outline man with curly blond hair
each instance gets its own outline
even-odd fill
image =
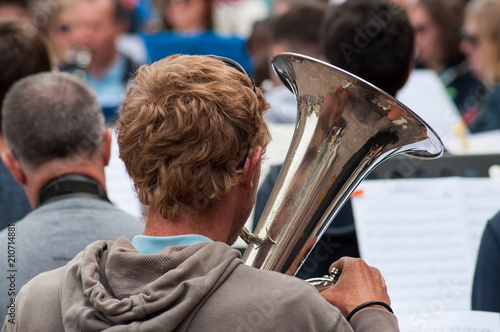
[[[259,159],[269,140],[269,133],[262,116],[268,105],[260,91],[254,92],[249,78],[220,61],[200,58],[200,63],[207,62],[204,66],[193,67],[193,58],[175,56],[143,68],[138,72],[134,84],[128,92],[122,107],[118,125],[120,153],[129,174],[134,180],[136,190],[142,203],[165,218],[177,218],[180,214],[190,212],[192,208],[197,213],[206,208],[210,209],[229,196],[233,187],[240,182],[245,172],[237,167],[245,157],[246,152],[250,148],[249,161],[254,156]],[[161,70],[164,66],[173,67],[172,71]]]
[[[121,156],[132,179],[141,202],[148,206],[145,231],[130,241],[122,237],[114,241],[99,241],[90,245],[64,268],[47,273],[32,280],[21,293],[17,300],[19,330],[30,330],[30,326],[45,331],[289,331],[398,331],[396,316],[371,301],[391,303],[379,271],[358,259],[343,258],[333,265],[343,271],[336,285],[321,293],[302,280],[276,272],[259,270],[242,263],[239,252],[229,246],[235,241],[253,206],[259,178],[261,157],[270,137],[262,116],[268,105],[261,92],[239,66],[227,59],[208,56],[175,55],[139,69],[133,84],[126,95],[117,129]],[[349,323],[343,316],[353,317]]]

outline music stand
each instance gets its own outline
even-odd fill
[[[403,156],[398,156],[385,160],[368,175],[365,181],[380,179],[421,178],[431,178],[455,176],[466,177],[488,177],[491,166],[500,164],[500,154],[470,155],[457,155],[445,154],[439,159],[420,159]],[[297,274],[297,277],[304,279],[315,277],[326,273],[331,263],[342,256],[360,257],[351,203],[350,199],[336,217],[330,226],[325,232],[316,246],[312,251]],[[332,254],[327,256],[327,252]]]

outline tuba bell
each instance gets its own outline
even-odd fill
[[[239,236],[249,244],[242,257],[245,264],[261,269],[277,271],[294,276],[310,252],[355,189],[371,170],[386,159],[400,154],[431,159],[440,157],[444,149],[439,136],[421,118],[393,97],[362,79],[327,63],[300,54],[282,53],[272,59],[271,64],[275,73],[286,87],[295,95],[297,103],[297,122],[287,154],[276,183],[253,234],[244,228]]]

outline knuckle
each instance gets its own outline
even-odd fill
[[[376,275],[380,275],[381,277],[381,273],[379,269],[375,267],[370,267],[370,269],[372,273],[372,274]]]
[[[356,258],[355,260],[354,258],[353,265],[354,265],[358,267],[359,268],[369,268],[369,267],[364,260],[360,258]]]

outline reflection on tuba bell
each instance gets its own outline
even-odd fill
[[[374,167],[388,158],[402,153],[421,158],[437,158],[443,154],[443,144],[435,132],[419,117],[396,99],[362,79],[324,62],[298,54],[284,53],[273,58],[272,67],[278,77],[297,98],[297,123],[289,149],[275,186],[253,234],[244,229],[240,235],[249,244],[243,256],[243,261],[248,265],[261,269],[277,271],[290,275],[295,275],[311,250],[358,185]]]

